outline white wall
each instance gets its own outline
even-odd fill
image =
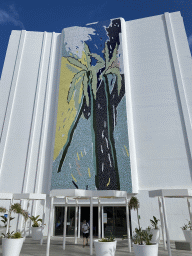
[[[141,206],[139,210],[141,217],[141,225],[144,229],[149,225],[153,215],[159,218],[158,202],[157,198],[153,199],[148,197],[148,190],[168,188],[192,188],[192,183],[191,179],[192,171],[191,165],[192,135],[191,125],[192,107],[191,103],[192,99],[191,89],[190,89],[192,78],[192,63],[191,56],[182,18],[179,11],[171,14],[167,14],[136,20],[126,22],[127,28],[128,61],[129,63],[131,95],[132,102],[134,131],[137,168],[139,188],[138,198]],[[185,240],[181,228],[189,217],[186,199],[165,199],[167,210],[168,225],[170,233],[170,240]],[[133,217],[133,223],[137,223],[136,213]],[[136,226],[133,225],[133,231]]]
[[[54,118],[58,81],[60,65],[60,34],[56,33],[17,31],[12,31],[9,42],[1,79],[1,89],[0,100],[1,104],[0,113],[0,129],[1,133],[0,156],[0,182],[1,192],[28,193],[49,193],[51,165],[52,163],[52,153],[51,149],[52,143],[51,139],[54,134]],[[33,215],[39,214],[34,204]],[[26,207],[25,203],[22,207]],[[38,207],[42,207],[40,203]]]
[[[167,30],[167,26],[164,15],[160,15],[153,17],[127,22],[128,53],[130,72],[130,81],[132,94],[133,114],[137,162],[139,185],[139,189],[149,189],[173,187],[187,188],[192,187],[191,178],[192,173],[190,172],[189,161],[191,166],[191,153],[188,160],[187,152],[188,148],[185,144],[185,139],[191,135],[191,131],[190,126],[187,134],[184,134],[183,129],[184,124],[182,122],[185,101],[181,107],[177,95],[178,85],[175,76],[175,69],[172,62],[172,57]],[[192,72],[192,63],[182,20],[179,12],[170,15],[173,28],[177,36],[177,47],[178,55],[182,61],[183,69],[181,71],[182,76],[189,75],[189,72],[182,72],[187,63]],[[185,83],[181,84],[179,97],[181,98],[180,94],[184,93]],[[190,118],[186,111],[185,116],[185,125],[191,125],[186,121]],[[183,51],[178,47],[184,40],[186,44],[182,44],[185,49]],[[182,36],[178,37],[179,32]],[[184,51],[185,56],[182,55]]]

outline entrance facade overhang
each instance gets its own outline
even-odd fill
[[[121,200],[121,205],[126,206],[127,229],[128,245],[128,249],[131,253],[131,247],[130,228],[128,219],[129,217],[128,202],[132,196],[137,194],[129,194],[125,191],[107,190],[98,191],[98,190],[93,191],[78,189],[57,189],[55,190],[51,190],[50,193],[51,203],[49,221],[48,231],[47,246],[46,256],[49,256],[51,231],[53,224],[54,219],[53,218],[53,211],[54,199],[59,199],[61,204],[65,205],[64,227],[63,238],[63,249],[65,249],[66,233],[67,212],[67,208],[69,205],[69,200],[71,200],[71,205],[76,205],[75,224],[75,244],[77,240],[77,212],[78,206],[82,206],[86,200],[87,204],[85,205],[90,205],[90,255],[94,254],[93,253],[93,200],[100,210],[101,204],[102,206],[111,205],[119,205],[117,200]],[[80,202],[83,200],[82,205]],[[124,205],[123,203],[124,200]],[[99,217],[100,218],[100,214]]]

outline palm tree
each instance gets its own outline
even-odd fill
[[[119,177],[117,163],[115,146],[113,136],[114,128],[112,124],[111,117],[113,114],[110,104],[110,95],[108,78],[110,74],[114,75],[116,78],[116,82],[119,96],[122,85],[117,56],[118,47],[117,43],[111,58],[109,58],[109,52],[107,43],[105,43],[104,55],[105,59],[104,61],[99,55],[90,52],[88,45],[84,42],[84,47],[87,63],[85,65],[78,60],[72,57],[66,58],[71,65],[70,68],[75,74],[72,80],[69,90],[67,100],[69,104],[70,100],[71,100],[75,90],[79,90],[81,86],[83,86],[82,91],[81,102],[75,119],[71,127],[68,138],[67,143],[64,145],[63,152],[58,169],[58,172],[60,172],[69,146],[71,142],[73,134],[82,112],[84,103],[90,108],[90,113],[92,134],[93,150],[93,159],[96,172],[95,179],[95,184],[98,189],[120,189]],[[102,147],[101,142],[101,134],[98,134],[96,120],[97,111],[96,104],[96,100],[98,96],[98,83],[104,88],[102,97],[104,106],[106,109],[105,118],[106,116],[105,135],[107,147]],[[101,148],[105,152],[103,164],[100,158],[99,153]],[[95,66],[91,66],[91,57],[96,59],[97,62]],[[100,78],[97,77],[100,70]],[[103,166],[105,161],[105,171]]]
[[[71,142],[73,134],[80,117],[82,113],[84,101],[86,101],[86,105],[89,106],[89,102],[90,102],[88,91],[90,91],[91,99],[91,112],[92,124],[94,121],[94,99],[96,99],[97,83],[97,74],[98,70],[102,68],[104,64],[104,62],[101,57],[101,60],[95,65],[97,66],[91,66],[91,62],[90,51],[88,46],[85,42],[84,45],[84,49],[86,57],[87,65],[82,64],[80,61],[72,57],[68,57],[67,59],[69,63],[73,65],[70,68],[75,74],[72,80],[68,93],[67,102],[68,100],[68,104],[72,98],[74,91],[77,90],[83,85],[83,92],[81,97],[81,101],[74,121],[69,132],[67,143],[64,145],[63,152],[57,172],[60,172],[67,153],[68,148]],[[81,68],[80,72],[77,68]],[[95,141],[93,137],[93,139],[93,144]],[[94,132],[93,135],[94,137]]]
[[[132,209],[137,210],[137,215],[139,228],[140,230],[140,220],[139,222],[140,216],[138,214],[138,209],[140,206],[139,200],[137,199],[138,198],[133,196],[130,200],[129,202],[129,206],[128,204],[130,211]]]

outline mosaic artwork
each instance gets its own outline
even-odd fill
[[[63,29],[62,33],[63,39],[58,105],[55,139],[51,189],[68,189],[72,188],[94,190],[120,190],[132,192],[132,187],[129,148],[127,122],[123,60],[122,32],[121,31],[121,19],[115,19],[107,21],[89,24],[84,27],[72,27]]]

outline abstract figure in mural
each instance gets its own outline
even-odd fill
[[[104,59],[99,55],[95,53],[91,53],[88,46],[84,41],[84,51],[86,58],[86,64],[83,64],[81,61],[74,57],[67,57],[69,67],[75,74],[71,82],[70,88],[69,88],[67,101],[70,102],[76,90],[82,90],[81,98],[76,116],[70,129],[67,142],[64,146],[62,155],[57,172],[60,172],[73,136],[75,129],[82,114],[83,114],[86,119],[91,119],[91,126],[93,149],[93,157],[95,172],[95,184],[98,190],[119,190],[120,186],[118,169],[114,137],[114,130],[116,123],[117,107],[125,93],[124,76],[120,74],[118,59],[118,53],[119,41],[109,45],[109,41],[105,43],[105,48],[103,49]],[[91,65],[92,59],[96,59],[96,65]],[[111,91],[109,85],[114,85]]]

